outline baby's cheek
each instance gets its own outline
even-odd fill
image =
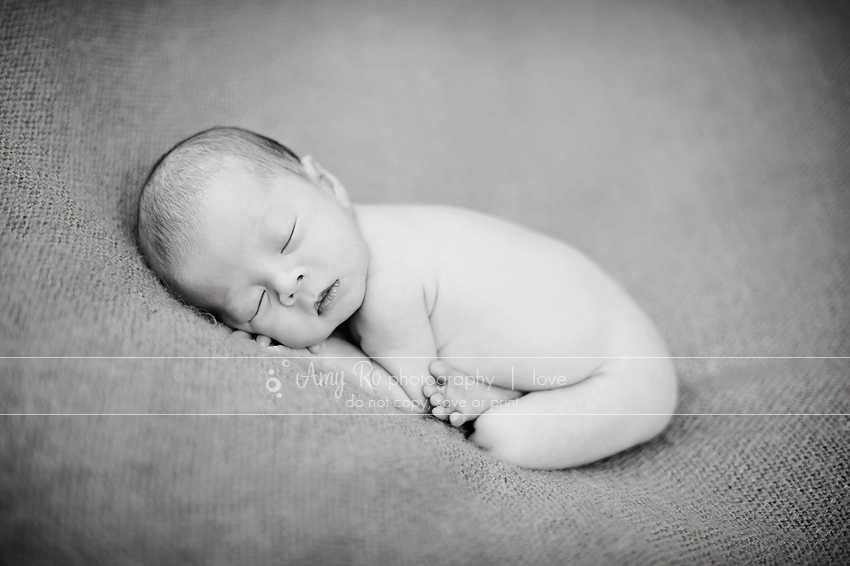
[[[296,330],[292,330],[276,333],[271,336],[280,343],[291,348],[305,348],[317,345],[328,338],[332,334],[333,330],[312,328],[305,326]]]

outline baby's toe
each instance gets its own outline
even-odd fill
[[[432,415],[439,419],[444,421],[448,420],[451,413],[450,409],[440,406],[434,406],[431,411]]]
[[[426,383],[423,387],[423,393],[427,398],[428,396],[429,398],[439,392],[435,385],[430,383]]]
[[[430,404],[434,406],[441,406],[445,399],[441,392],[436,392],[428,396]]]
[[[449,421],[453,426],[458,427],[464,424],[467,420],[466,416],[459,412],[452,412],[449,417]]]

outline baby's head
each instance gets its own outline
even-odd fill
[[[140,247],[152,268],[172,291],[188,303],[209,311],[230,327],[268,336],[290,347],[306,347],[320,342],[359,308],[364,298],[368,258],[367,249],[344,186],[308,156],[301,159],[279,143],[245,130],[234,128],[213,128],[190,137],[173,148],[157,162],[143,187],[139,205],[138,234]]]

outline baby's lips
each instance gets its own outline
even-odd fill
[[[338,278],[326,289],[322,293],[316,304],[317,311],[320,315],[328,309],[334,302],[340,286],[340,282]],[[321,308],[324,302],[325,307]]]

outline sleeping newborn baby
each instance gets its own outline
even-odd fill
[[[676,403],[676,378],[665,344],[653,323],[620,286],[584,255],[555,239],[487,215],[448,206],[353,205],[342,183],[310,157],[300,158],[275,141],[239,128],[212,128],[181,142],[158,161],[144,186],[139,205],[139,242],[144,255],[165,284],[185,301],[206,310],[232,328],[256,335],[265,346],[272,340],[305,356],[332,360],[348,375],[358,376],[357,361],[370,360],[376,370],[359,383],[400,406],[431,414],[456,426],[474,420],[470,439],[503,461],[530,468],[557,469],[590,463],[651,439],[665,428]]]

